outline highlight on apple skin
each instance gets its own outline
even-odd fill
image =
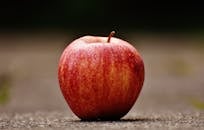
[[[58,71],[58,77],[61,91],[65,99],[72,111],[78,117],[83,120],[117,120],[121,118],[128,113],[136,101],[139,95],[143,85],[144,79],[144,64],[142,58],[136,48],[129,43],[125,41],[118,38],[113,37],[114,33],[115,32],[111,32],[109,37],[92,36],[84,36],[77,39],[70,43],[65,49],[62,54],[59,62]]]

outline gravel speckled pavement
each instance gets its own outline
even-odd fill
[[[125,129],[129,130],[136,129],[188,129],[203,129],[204,127],[204,119],[202,114],[198,112],[194,113],[180,113],[168,112],[164,114],[154,113],[145,113],[139,112],[138,114],[134,113],[131,114],[131,116],[127,116],[124,118],[118,121],[81,121],[75,117],[69,116],[68,117],[65,113],[59,112],[37,112],[33,113],[13,114],[1,114],[0,123],[0,128],[4,129],[8,129],[15,128],[21,130],[30,128],[35,129],[39,129],[46,128],[47,130],[56,129],[65,129],[69,130],[74,129],[83,129],[87,130],[92,129]]]
[[[138,34],[129,35],[129,39],[137,48],[144,59],[146,72],[145,83],[141,93],[136,103],[127,115],[118,121],[80,121],[70,110],[62,96],[59,87],[57,79],[57,66],[59,57],[65,46],[64,42],[68,36],[55,34],[43,36],[36,34],[29,36],[25,34],[17,36],[0,37],[0,42],[6,42],[8,45],[0,45],[0,57],[1,61],[0,70],[0,77],[6,76],[11,83],[7,84],[8,90],[8,101],[0,105],[0,129],[7,129],[24,130],[28,129],[35,130],[47,130],[82,129],[86,130],[93,129],[134,129],[141,130],[145,129],[158,130],[170,129],[183,130],[189,129],[204,130],[204,82],[203,78],[204,72],[204,46],[200,44],[201,41],[185,37],[174,38],[154,36],[141,36]],[[14,42],[17,46],[11,46]]]

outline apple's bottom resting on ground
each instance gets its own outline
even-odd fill
[[[128,113],[136,101],[142,88],[144,80],[144,64],[142,59],[136,48],[129,43],[125,41],[118,38],[112,37],[115,32],[111,32],[109,37],[90,36],[85,36],[75,40],[66,47],[62,54],[59,62],[58,73],[58,77],[60,85],[61,91],[70,108],[76,116],[83,120],[117,120],[121,118]]]

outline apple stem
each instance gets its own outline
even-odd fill
[[[107,42],[110,43],[111,36],[112,38],[115,33],[115,31],[111,31],[108,37],[108,38]]]

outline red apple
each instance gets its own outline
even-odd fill
[[[111,32],[109,37],[85,36],[75,40],[67,46],[62,54],[59,62],[58,75],[61,90],[64,97],[72,111],[82,120],[115,120],[119,119],[128,113],[134,104],[142,88],[144,80],[144,64],[142,59],[140,55],[136,49],[132,45],[125,41],[117,38],[113,37],[114,32]]]

